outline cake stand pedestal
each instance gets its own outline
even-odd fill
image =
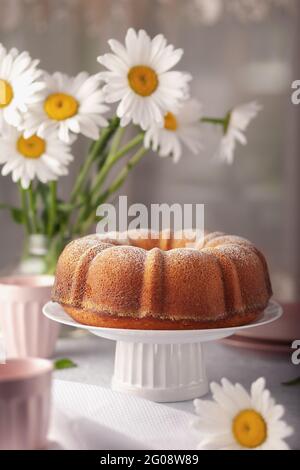
[[[117,341],[116,349],[114,375],[112,382],[112,388],[116,390],[129,392],[157,402],[171,402],[188,400],[192,398],[204,395],[208,392],[208,384],[204,359],[203,354],[203,347],[201,343],[167,344],[155,344],[139,342],[135,342]]]
[[[251,328],[264,325],[278,319],[282,313],[281,306],[272,300],[259,320],[246,326],[214,329],[198,330],[136,330],[95,327],[80,324],[68,316],[59,304],[50,302],[45,305],[43,312],[49,319],[64,324],[87,330],[96,335],[104,338],[116,341],[115,367],[112,382],[112,389],[120,391],[125,391],[153,401],[162,402],[172,402],[188,400],[203,396],[208,392],[208,382],[203,351],[204,343],[227,337],[247,328]]]

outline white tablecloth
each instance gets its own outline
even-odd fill
[[[83,450],[94,449],[103,449],[107,450],[120,449],[161,449],[165,450],[176,449],[192,450],[196,448],[197,442],[197,434],[189,425],[194,418],[192,414],[122,393],[118,393],[102,387],[65,381],[55,380],[53,387],[53,398],[54,402],[52,422],[52,429],[50,433],[51,448],[58,446],[67,449],[79,449]]]
[[[115,343],[89,334],[79,338],[64,338],[59,340],[56,354],[57,358],[68,357],[78,364],[77,368],[55,371],[54,377],[60,381],[54,385],[55,402],[60,409],[65,410],[70,406],[70,411],[80,412],[81,416],[88,418],[97,416],[97,421],[113,430],[123,433],[143,446],[161,448],[160,433],[161,429],[169,434],[164,442],[165,448],[172,449],[179,448],[183,449],[194,448],[197,440],[189,434],[189,428],[188,423],[193,413],[193,402],[172,403],[163,405],[151,403],[151,412],[148,416],[149,408],[148,402],[143,400],[137,405],[136,398],[126,405],[123,418],[119,420],[122,411],[122,404],[127,397],[114,401],[113,395],[110,391],[110,383],[113,370]],[[299,387],[286,387],[281,383],[300,375],[300,367],[292,364],[289,354],[266,353],[249,349],[240,349],[224,345],[219,342],[205,344],[205,353],[209,380],[219,381],[223,376],[234,382],[239,382],[248,388],[255,379],[261,376],[266,377],[268,386],[277,401],[285,406],[286,410],[285,420],[296,430],[295,435],[290,438],[289,442],[293,449],[300,449],[300,392]],[[78,386],[66,387],[60,380],[100,386],[101,393],[93,387],[89,387],[82,389]],[[138,424],[139,435],[131,432],[133,421]],[[82,394],[89,396],[86,402],[82,401]],[[182,410],[183,414],[173,414],[174,410]],[[146,416],[153,417],[145,424]],[[102,406],[103,399],[107,406]],[[73,391],[69,397],[69,389]],[[116,402],[118,408],[114,410]],[[170,414],[166,414],[169,408]]]

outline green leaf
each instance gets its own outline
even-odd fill
[[[24,217],[22,209],[16,208],[11,208],[11,214],[14,221],[19,224],[23,224],[24,222]]]
[[[60,370],[64,369],[73,368],[77,367],[77,364],[72,361],[73,360],[66,358],[62,358],[64,359],[59,359],[54,362],[54,367],[56,370]]]
[[[296,378],[291,380],[287,382],[282,383],[282,385],[287,386],[295,386],[300,385],[300,377],[298,377]]]
[[[13,220],[18,224],[23,224],[24,222],[24,217],[23,210],[19,208],[11,206],[7,204],[0,204],[0,209],[9,210],[11,214]]]

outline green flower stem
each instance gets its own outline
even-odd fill
[[[66,241],[64,237],[63,233],[59,232],[57,234],[52,237],[49,241],[49,245],[47,254],[45,259],[46,263],[46,269],[44,274],[54,274],[56,269],[57,261],[60,255],[66,244]]]
[[[119,173],[113,181],[107,190],[104,191],[98,198],[95,205],[92,207],[91,212],[88,218],[81,224],[79,234],[84,234],[89,229],[91,225],[97,221],[96,211],[98,206],[104,202],[113,194],[119,190],[126,180],[129,173],[140,161],[146,153],[148,149],[141,147],[131,158],[126,165]]]
[[[28,199],[28,210],[30,223],[31,229],[31,233],[35,234],[36,233],[38,232],[38,225],[36,215],[36,202],[35,195],[33,191],[32,185],[30,185],[27,191]]]
[[[110,186],[107,191],[107,197],[111,196],[113,194],[120,189],[120,188],[124,183],[126,180],[129,173],[140,161],[146,153],[148,149],[141,147],[131,158],[126,165],[120,172],[116,178],[114,180]]]
[[[52,240],[48,249],[48,252],[46,258],[46,269],[45,274],[51,275],[54,274],[56,267],[57,261],[60,253],[57,247],[61,245],[60,244],[57,240],[53,239]]]
[[[204,117],[202,118],[201,118],[200,122],[205,123],[213,124],[216,125],[220,125],[224,127],[225,126],[226,118],[218,118]]]
[[[82,194],[86,178],[93,164],[98,156],[102,154],[103,158],[100,160],[105,161],[104,154],[107,145],[111,137],[115,133],[119,126],[120,120],[116,117],[111,120],[111,121],[108,127],[103,130],[98,140],[93,142],[91,146],[87,157],[80,170],[72,191],[70,199],[70,204],[75,204],[77,197]],[[61,224],[60,230],[64,235],[67,229],[71,236],[74,230],[69,223],[70,215],[66,216],[65,220]]]
[[[18,184],[19,188],[21,200],[22,211],[23,215],[23,219],[25,227],[26,233],[29,234],[30,234],[30,222],[28,214],[28,208],[27,195],[26,190],[23,189],[21,185],[22,184]]]
[[[82,189],[84,182],[89,171],[97,156],[103,152],[109,140],[119,126],[119,118],[114,118],[111,122],[109,126],[103,130],[98,140],[92,143],[87,157],[81,168],[76,181],[75,182],[74,187],[72,191],[70,201],[74,202]]]
[[[131,140],[118,151],[114,157],[114,160],[118,160],[126,154],[136,146],[142,142],[143,142],[144,138],[144,132],[141,132]]]
[[[94,211],[94,208],[98,206],[99,193],[102,189],[102,186],[108,174],[113,166],[124,156],[131,150],[143,141],[144,137],[144,133],[140,133],[131,140],[119,150],[116,150],[121,140],[123,135],[123,131],[119,130],[121,131],[117,133],[113,142],[112,147],[106,160],[96,177],[95,181],[90,193],[90,203],[87,207],[80,209],[78,217],[73,229],[73,233],[82,233],[81,226],[84,223],[85,226],[89,225],[83,222],[88,218],[91,211]],[[113,155],[113,150],[116,152]]]
[[[215,125],[219,125],[223,127],[223,131],[225,135],[226,134],[230,121],[231,116],[231,112],[230,110],[224,118],[223,118],[203,117],[200,121],[200,122],[205,123],[207,123]]]
[[[57,212],[57,181],[53,181],[49,183],[49,200],[48,215],[48,219],[47,234],[50,239],[54,234]]]
[[[144,134],[140,133],[114,154],[110,154],[107,160],[98,174],[95,180],[94,186],[91,191],[91,197],[92,207],[97,199],[99,190],[101,190],[103,182],[104,182],[108,174],[111,169],[116,163],[118,161],[130,151],[135,147],[142,142],[144,138]]]
[[[112,142],[111,147],[106,160],[108,163],[112,158],[113,160],[114,156],[118,150],[119,147],[121,143],[121,141],[125,131],[125,128],[120,127],[116,132]]]

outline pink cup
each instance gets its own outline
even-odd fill
[[[42,311],[43,305],[51,299],[51,291],[54,280],[53,276],[42,276],[25,276],[0,278],[0,326],[2,330],[6,355],[8,357],[49,357],[53,354],[60,327],[59,324],[48,319],[43,315]]]
[[[28,358],[24,359],[9,359],[6,364],[0,364],[0,450],[27,450],[40,449],[46,446],[47,438],[47,434],[49,425],[52,369],[52,363],[47,360],[35,358]]]

